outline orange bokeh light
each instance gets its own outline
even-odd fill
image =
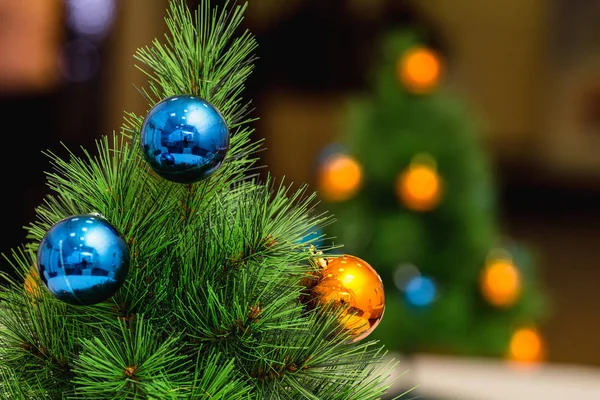
[[[32,268],[27,274],[24,281],[24,286],[26,293],[35,298],[40,298],[41,294],[40,288],[37,282],[38,273],[36,268]]]
[[[336,154],[325,161],[319,172],[318,179],[318,185],[320,194],[327,200],[336,202],[348,200],[358,192],[361,186],[362,180],[362,169],[359,163],[355,159],[348,155],[342,154]]]
[[[435,169],[427,165],[415,165],[410,167],[398,176],[396,183],[396,193],[402,203],[408,208],[417,211],[429,211],[436,207],[440,202],[442,189],[440,178]]]
[[[442,71],[442,67],[440,59],[437,53],[425,47],[418,46],[410,50],[401,57],[398,61],[397,67],[400,79],[403,85],[409,90],[415,93],[427,93],[434,89],[439,83]]]
[[[482,292],[485,298],[493,305],[501,307],[507,307],[516,303],[521,291],[521,281],[519,271],[511,261],[499,259],[491,262],[485,267],[482,276]]]
[[[544,345],[541,336],[537,330],[533,328],[521,328],[513,333],[509,346],[509,353],[508,357],[510,360],[525,363],[537,363],[543,360],[544,354]]]

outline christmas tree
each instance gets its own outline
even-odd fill
[[[308,229],[324,227],[333,220],[328,213],[315,213],[315,196],[304,186],[294,189],[269,177],[260,181],[254,169],[261,143],[251,141],[251,105],[242,99],[245,79],[252,73],[256,42],[251,33],[240,29],[246,4],[213,7],[205,0],[194,13],[181,1],[171,1],[166,16],[168,35],[137,51],[135,57],[149,84],[139,91],[148,101],[148,115],[127,114],[121,131],[98,139],[96,149],[62,158],[49,152],[53,169],[46,174],[49,193],[36,210],[37,219],[27,226],[27,243],[4,255],[15,271],[0,292],[0,397],[6,399],[271,399],[380,399],[389,387],[394,364],[388,363],[383,346],[367,337],[377,327],[385,308],[383,286],[377,272],[366,262],[355,257],[327,256],[303,235]]]
[[[544,350],[538,327],[546,310],[545,297],[534,268],[535,258],[530,250],[504,236],[499,221],[496,187],[491,161],[475,120],[467,108],[442,82],[445,68],[443,55],[414,30],[406,28],[393,30],[384,36],[369,94],[351,99],[340,138],[323,152],[316,169],[316,183],[324,204],[333,212],[338,222],[326,230],[327,236],[343,244],[346,251],[368,259],[380,272],[388,297],[386,317],[375,334],[389,348],[409,355],[419,352],[498,356],[525,361],[540,360]]]

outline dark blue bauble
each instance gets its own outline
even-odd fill
[[[40,278],[48,290],[58,299],[73,305],[92,305],[103,301],[115,294],[127,277],[130,259],[128,246],[120,233],[103,218],[99,216],[89,214],[72,216],[60,221],[50,228],[41,241],[37,255],[37,265]]]
[[[144,157],[155,172],[162,177],[173,182],[189,184],[205,179],[217,170],[224,160],[230,145],[229,130],[223,117],[217,109],[206,101],[198,97],[189,95],[179,95],[165,99],[154,106],[148,114],[142,125],[141,132],[141,144]]]

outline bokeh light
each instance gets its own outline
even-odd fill
[[[309,245],[313,245],[318,248],[323,247],[325,243],[324,238],[324,234],[323,230],[319,227],[316,226],[311,228],[305,232],[303,237],[300,241],[300,244],[308,246]]]
[[[438,175],[434,161],[422,162],[423,157],[418,156],[407,168],[398,175],[395,184],[396,194],[400,202],[406,207],[414,211],[428,211],[432,210],[440,203],[442,196],[442,184],[440,176]]]
[[[396,267],[393,272],[393,282],[397,289],[401,291],[405,291],[408,284],[411,281],[415,278],[421,276],[419,269],[414,265],[409,263],[405,263]]]
[[[94,77],[98,72],[100,68],[100,55],[97,46],[93,43],[87,40],[81,39],[76,39],[64,44],[61,68],[61,73],[65,80],[69,82],[79,83],[87,81]]]
[[[347,147],[340,143],[330,143],[322,148],[318,155],[316,159],[316,163],[317,167],[323,165],[326,161],[332,157],[339,155],[348,154]]]
[[[116,0],[66,0],[67,10],[67,20],[70,27],[79,35],[97,39],[106,36],[110,29],[115,18],[116,10]]]
[[[420,307],[426,307],[433,303],[436,297],[437,289],[435,282],[428,277],[418,276],[409,281],[405,289],[405,295],[407,302],[413,306]]]
[[[438,86],[442,70],[442,66],[440,58],[438,54],[432,50],[425,47],[417,46],[409,50],[401,56],[397,63],[397,67],[400,80],[404,87],[411,92],[421,94],[430,92]]]
[[[319,169],[318,178],[318,186],[320,195],[328,201],[339,202],[347,200],[353,197],[360,189],[362,182],[362,169],[358,161],[349,155],[345,154],[335,154],[325,160]]]
[[[41,296],[41,292],[40,287],[37,282],[38,276],[37,268],[32,267],[25,277],[24,284],[24,288],[27,294],[34,298],[38,298]]]
[[[545,347],[539,331],[537,329],[530,327],[526,327],[516,330],[512,335],[509,346],[509,352],[508,356],[509,360],[527,364],[538,363],[542,361],[544,357]]]
[[[486,265],[482,273],[481,280],[481,287],[482,293],[486,300],[492,304],[499,307],[508,307],[514,305],[517,301],[521,292],[521,281],[520,274],[517,268],[510,259],[492,259]]]

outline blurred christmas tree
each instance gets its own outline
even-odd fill
[[[541,360],[544,349],[538,328],[545,311],[545,300],[533,267],[536,262],[528,250],[504,238],[498,220],[494,179],[491,164],[474,120],[456,98],[441,87],[445,64],[440,53],[431,48],[411,29],[389,32],[383,42],[380,64],[374,74],[371,95],[351,101],[344,137],[324,150],[317,167],[318,191],[327,208],[333,211],[338,222],[326,231],[326,235],[343,244],[343,250],[366,258],[379,270],[389,297],[385,316],[376,334],[389,348],[408,354],[425,351],[459,354],[504,356],[523,361]]]

